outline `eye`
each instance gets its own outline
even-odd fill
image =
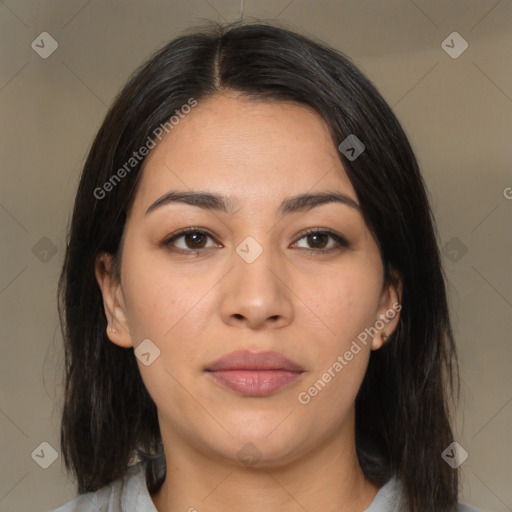
[[[320,228],[313,228],[299,234],[300,238],[294,245],[302,249],[305,253],[315,255],[328,253],[346,248],[351,248],[349,242],[342,236],[334,232]],[[190,227],[181,230],[161,242],[161,246],[168,247],[174,252],[185,254],[196,254],[209,249],[221,246],[214,243],[208,246],[208,239],[214,240],[214,237],[208,232],[203,229],[195,227]],[[302,247],[298,245],[301,240],[305,240],[310,247]],[[332,243],[329,246],[329,239]]]
[[[217,246],[214,244],[211,246],[207,246],[207,242],[208,238],[213,239],[212,235],[201,229],[192,227],[181,230],[170,237],[163,241],[161,245],[167,247],[171,246],[175,252],[184,253],[188,253],[199,252]],[[183,239],[179,245],[177,241],[181,239]]]
[[[315,228],[302,233],[301,232],[302,237],[293,245],[297,245],[301,240],[305,240],[306,242],[312,249],[308,247],[304,248],[306,253],[311,254],[326,253],[338,250],[342,248],[350,248],[349,242],[342,236],[329,230],[324,230],[321,228]],[[329,247],[329,238],[334,242]]]

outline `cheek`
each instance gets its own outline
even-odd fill
[[[212,276],[200,271],[192,273],[183,271],[182,266],[168,263],[159,255],[150,252],[134,251],[126,259],[125,265],[126,271],[123,277],[123,285],[127,298],[127,308],[130,331],[134,344],[145,338],[160,340],[168,346],[170,340],[178,335],[191,339],[201,330],[206,319],[204,311],[211,299],[208,295],[208,291],[215,282]]]
[[[194,403],[186,391],[193,388],[193,379],[201,367],[203,346],[200,341],[205,338],[206,325],[211,315],[213,294],[207,294],[215,282],[211,277],[200,272],[190,275],[185,275],[180,270],[178,265],[170,266],[158,258],[134,251],[125,261],[126,272],[123,278],[123,286],[127,299],[127,315],[132,342],[136,346],[146,339],[151,340],[160,351],[158,357],[148,366],[137,360],[138,367],[146,388],[160,410],[163,414],[176,420],[184,411],[194,410]]]
[[[332,267],[329,271],[314,275],[303,275],[296,285],[297,294],[306,306],[313,312],[321,342],[333,349],[341,349],[348,343],[376,321],[382,283],[378,267],[365,260],[359,261],[354,258],[351,262],[347,259],[346,265],[340,265],[336,268]]]
[[[331,273],[325,283],[317,280],[319,285],[316,293],[310,293],[308,299],[320,313],[322,329],[314,335],[310,334],[309,360],[313,362],[310,376],[300,390],[302,394],[297,397],[299,403],[304,405],[309,413],[319,416],[332,427],[342,421],[355,399],[365,374],[371,351],[371,337],[364,331],[375,324],[377,317],[378,303],[380,296],[380,276],[374,267],[354,265]]]

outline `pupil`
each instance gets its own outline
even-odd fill
[[[192,245],[196,245],[198,244],[201,246],[199,247],[196,246],[192,248],[202,248],[204,245],[204,241],[203,239],[203,244],[201,244],[201,237],[203,237],[204,238],[202,234],[200,233],[194,233],[196,234],[191,234],[187,235],[189,238],[189,240],[192,239]],[[199,242],[198,240],[199,238]]]
[[[325,243],[325,239],[326,235],[324,234],[311,234],[313,235],[309,235],[310,239],[310,241],[314,239],[317,239],[318,242],[318,238],[322,239],[323,236],[324,241]],[[321,243],[321,240],[320,242],[321,245],[323,246],[320,248],[323,248],[325,244],[322,244]],[[313,242],[312,245],[315,245],[317,242]]]

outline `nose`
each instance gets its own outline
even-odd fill
[[[243,327],[258,330],[283,328],[293,320],[293,311],[291,280],[290,270],[286,268],[284,259],[267,248],[263,248],[253,239],[247,244],[241,243],[232,260],[233,268],[221,282],[221,312],[222,320],[227,324],[238,327]]]

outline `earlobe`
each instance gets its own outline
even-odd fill
[[[95,275],[102,294],[104,309],[107,320],[106,334],[112,343],[125,348],[129,348],[133,346],[129,330],[126,314],[126,307],[119,277],[115,275],[114,268],[114,255],[104,252],[97,256],[95,264]]]

